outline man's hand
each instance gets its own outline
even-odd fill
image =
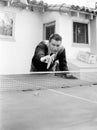
[[[40,59],[41,61],[42,62],[47,63],[47,69],[49,69],[49,68],[51,64],[51,62],[52,64],[55,58],[55,54],[52,55],[51,56],[49,55],[45,56]]]
[[[50,55],[46,55],[48,56],[41,57],[40,61],[46,63],[48,63],[50,59]]]

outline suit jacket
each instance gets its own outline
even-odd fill
[[[62,46],[59,50],[53,63],[51,64],[49,69],[47,69],[47,63],[42,62],[40,61],[41,57],[48,55],[49,52],[48,45],[43,41],[39,43],[36,47],[34,55],[32,59],[31,66],[30,72],[31,71],[49,71],[54,64],[57,59],[59,62],[59,70],[62,71],[68,71],[67,63],[66,59],[65,48]]]

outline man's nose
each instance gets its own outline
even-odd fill
[[[58,48],[57,45],[56,47],[55,45],[54,50],[56,50],[57,52]]]

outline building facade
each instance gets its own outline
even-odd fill
[[[13,23],[14,21],[13,28],[13,34],[11,38],[5,35],[2,37],[1,32],[0,37],[0,74],[10,74],[25,73],[29,73],[30,69],[31,61],[34,51],[36,45],[42,40],[48,40],[49,35],[53,33],[59,33],[62,37],[63,38],[62,43],[66,50],[67,59],[76,59],[77,55],[79,51],[84,51],[92,53],[96,55],[97,55],[97,10],[93,9],[82,7],[71,5],[62,4],[60,5],[48,5],[44,3],[29,3],[25,4],[21,2],[13,2],[12,4],[10,0],[9,0],[5,7],[4,2],[0,7],[1,16],[0,23],[2,23],[2,12],[4,16],[4,14],[8,13],[9,15],[14,14]]]

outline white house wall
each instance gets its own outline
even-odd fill
[[[97,54],[97,18],[95,18],[95,19],[91,21],[91,52]],[[96,26],[96,30],[95,28]]]
[[[13,41],[3,40],[0,39],[0,74],[11,74],[24,73],[28,73],[30,71],[31,59],[33,55],[34,51],[34,49],[37,43],[39,43],[40,40],[42,40],[42,19],[40,14],[36,12],[37,13],[28,11],[30,10],[25,10],[9,8],[1,8],[0,6],[1,11],[10,11],[15,13],[16,14],[15,21],[15,39]]]
[[[58,33],[62,36],[63,40],[62,43],[66,49],[66,54],[68,59],[74,59],[76,58],[79,51],[81,50],[86,51],[90,51],[90,46],[85,47],[83,46],[74,46],[73,43],[73,19],[76,19],[80,21],[80,20],[84,21],[85,19],[82,15],[82,18],[78,17],[80,18],[76,17],[78,18],[74,18],[69,15],[65,13],[55,12],[47,12],[46,14],[45,12],[43,19],[43,23],[47,23],[52,21],[56,21],[56,33]]]
[[[97,15],[96,17],[96,56],[97,54]]]

